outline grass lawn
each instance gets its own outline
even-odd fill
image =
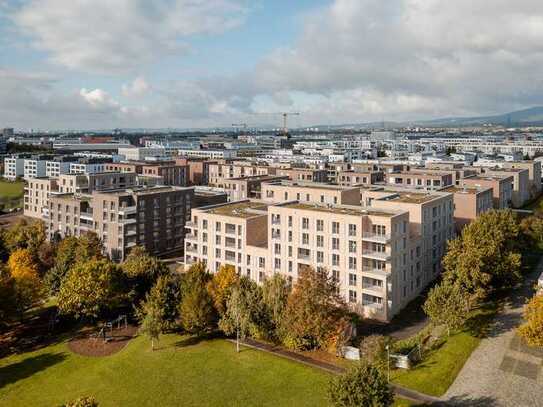
[[[0,405],[13,406],[54,406],[81,396],[93,395],[102,406],[257,406],[326,406],[326,391],[329,375],[323,372],[255,350],[244,349],[239,354],[235,352],[235,345],[221,339],[214,339],[196,343],[192,338],[175,335],[165,335],[161,340],[159,350],[151,352],[149,341],[143,337],[136,338],[117,354],[100,358],[79,356],[70,352],[65,343],[56,344],[37,351],[0,359]]]
[[[499,300],[487,304],[479,309],[474,311],[468,324],[467,329],[444,338],[444,342],[429,353],[422,362],[410,370],[397,369],[391,372],[391,380],[398,384],[429,395],[440,396],[444,394],[453,382],[467,360],[485,335],[488,325],[497,312]]]
[[[15,207],[13,200],[18,199],[16,198],[22,199],[23,195],[24,182],[9,182],[4,180],[0,180],[0,200],[5,200],[7,208]]]

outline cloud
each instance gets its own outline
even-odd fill
[[[242,24],[248,12],[247,2],[240,0],[115,0],[72,1],[56,0],[32,0],[13,14],[13,20],[23,31],[31,37],[38,48],[49,53],[51,60],[66,67],[86,72],[109,73],[120,73],[134,70],[144,64],[148,64],[160,56],[183,53],[189,49],[187,39],[196,34],[218,34]]]
[[[150,91],[150,86],[147,82],[143,77],[136,77],[132,83],[123,85],[121,91],[123,96],[128,97],[140,97],[144,95]]]

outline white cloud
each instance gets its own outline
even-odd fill
[[[187,40],[190,36],[198,34],[217,34],[230,29],[242,23],[247,15],[246,0],[95,0],[91,1],[77,0],[31,0],[13,15],[14,22],[34,39],[36,46],[49,53],[52,61],[67,67],[87,72],[112,73],[131,71],[165,54],[185,52],[188,48]]]
[[[150,91],[150,86],[144,78],[140,76],[140,77],[135,78],[133,82],[129,84],[123,84],[121,91],[124,97],[140,97],[144,95]]]

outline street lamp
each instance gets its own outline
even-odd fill
[[[390,382],[390,358],[389,345],[386,345],[387,355],[387,381]]]

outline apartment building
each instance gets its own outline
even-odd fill
[[[58,192],[57,180],[53,178],[45,177],[43,178],[31,178],[27,180],[27,183],[24,188],[24,199],[23,212],[25,216],[27,216],[42,220],[48,215],[49,205],[49,199],[51,195]]]
[[[368,171],[353,170],[349,171],[342,171],[338,173],[337,180],[337,184],[344,186],[366,185],[370,185],[382,182],[384,181],[384,172],[380,171]]]
[[[105,168],[105,172],[127,172],[141,174],[142,172],[143,163],[139,162],[113,162],[111,163],[106,163]]]
[[[453,223],[453,194],[440,192],[429,193],[368,190],[371,206],[337,205],[294,201],[279,203],[247,200],[193,210],[191,222],[187,225],[192,231],[186,240],[185,258],[187,266],[197,261],[204,261],[212,273],[216,272],[222,264],[231,264],[241,273],[261,283],[267,276],[279,273],[295,281],[300,269],[307,266],[329,271],[338,281],[341,293],[354,310],[369,318],[388,321],[423,290],[441,271],[440,261],[445,251],[446,241],[454,236]]]
[[[48,177],[58,178],[62,174],[66,174],[70,172],[71,164],[78,161],[80,158],[73,156],[62,156],[58,157],[54,157],[53,159],[45,161],[45,176]]]
[[[178,149],[177,152],[179,156],[183,157],[201,159],[208,159],[212,160],[221,159],[235,159],[237,156],[237,150],[230,150],[198,149]]]
[[[82,158],[75,162],[70,163],[70,173],[81,174],[87,174],[102,173],[106,171],[106,165],[112,161],[108,159],[94,158]]]
[[[472,176],[460,180],[460,187],[477,188],[492,188],[493,194],[493,205],[494,209],[503,209],[510,208],[511,206],[513,191],[513,176],[492,176],[488,175],[486,176]]]
[[[489,210],[493,209],[493,189],[489,187],[472,188],[452,186],[442,190],[445,192],[449,192],[453,194],[454,204],[454,221],[457,234],[459,234],[465,226],[473,221],[483,213]]]
[[[157,179],[159,184],[163,185],[180,186],[187,186],[188,182],[188,165],[178,165],[174,162],[169,162],[165,163],[161,163],[149,165],[142,165],[142,176],[147,177],[153,177]]]
[[[514,168],[508,169],[496,167],[477,167],[477,169],[481,175],[504,177],[511,176],[513,179],[513,187],[511,201],[511,206],[515,208],[519,208],[521,207],[530,200],[530,186],[529,173],[528,169],[520,168]]]
[[[4,158],[4,172],[3,177],[13,182],[16,178],[24,176],[24,160],[23,156],[18,156],[14,155],[10,156]]]
[[[84,193],[89,194],[94,191],[118,189],[122,189],[132,187],[138,184],[137,174],[133,173],[115,172],[106,172],[102,173],[82,174],[63,174],[58,177],[58,192],[63,193]]]
[[[178,165],[188,165],[188,185],[207,185],[209,177],[209,165],[217,162],[208,160],[198,159],[177,158],[174,162]]]
[[[89,231],[95,232],[101,239],[104,246],[104,252],[114,261],[122,261],[133,247],[140,245],[155,256],[184,251],[185,222],[190,219],[194,190],[190,188],[163,186],[159,187],[106,191],[95,191],[91,194],[81,194],[67,193],[52,195],[49,201],[49,213],[48,232],[50,240],[56,236],[63,237],[70,235],[78,236]]]
[[[411,171],[418,172],[432,171],[441,170],[449,172],[453,174],[453,180],[452,185],[458,186],[460,183],[460,179],[479,174],[479,171],[473,167],[469,167],[464,165],[464,163],[446,162],[425,162],[425,169],[421,168],[412,168]]]
[[[410,171],[386,174],[385,179],[386,183],[392,186],[394,186],[430,190],[438,190],[453,185],[454,172],[444,171],[433,171],[429,170],[425,171]]]
[[[224,180],[223,188],[227,194],[230,201],[236,201],[249,198],[254,199],[260,199],[261,195],[262,185],[263,183],[281,180],[288,179],[286,176],[262,175],[254,175],[256,176],[251,176],[235,178],[231,178]]]
[[[208,182],[210,186],[219,187],[225,187],[227,180],[246,177],[259,176],[276,175],[276,169],[273,167],[261,165],[255,165],[255,163],[239,161],[235,162],[222,160],[214,162],[208,164]]]
[[[277,168],[276,175],[283,176],[287,176],[290,180],[295,181],[318,182],[328,182],[328,173],[326,169],[300,168]]]
[[[529,186],[530,200],[538,197],[542,190],[542,182],[541,161],[537,161],[521,161],[505,162],[501,164],[502,168],[507,169],[524,169],[528,170]]]
[[[343,187],[321,183],[306,183],[287,180],[279,180],[281,181],[266,182],[262,184],[261,195],[261,199],[268,203],[278,203],[295,200],[302,202],[318,203],[332,205],[360,205],[360,189],[352,187]]]

